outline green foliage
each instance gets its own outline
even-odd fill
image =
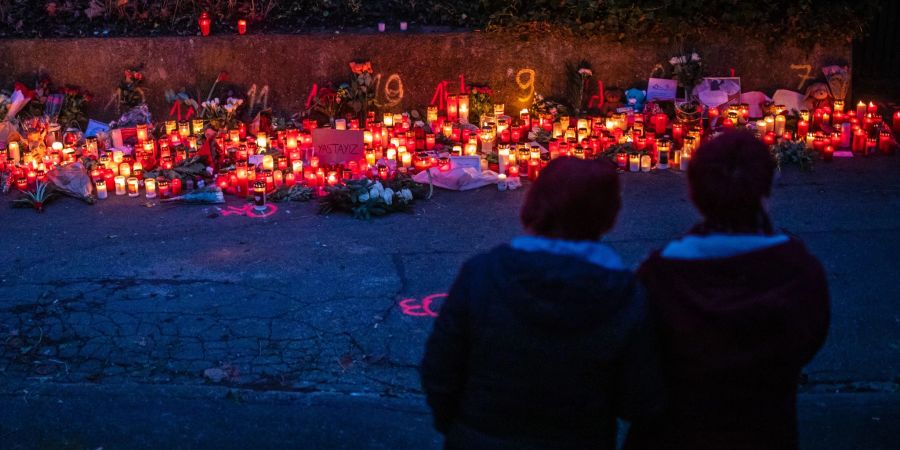
[[[268,195],[268,200],[276,202],[285,202],[289,201],[304,202],[309,201],[313,196],[313,189],[300,184],[296,184],[289,187],[284,185],[279,188],[273,193]]]
[[[783,141],[773,146],[771,153],[780,169],[787,165],[795,165],[804,171],[811,171],[814,164],[816,154],[814,150],[808,148],[804,142],[800,141]]]
[[[560,32],[582,36],[601,35],[617,39],[695,38],[714,30],[739,36],[745,34],[762,37],[774,43],[788,36],[807,43],[837,39],[846,40],[863,34],[869,18],[877,12],[880,0],[759,0],[753,1],[723,0],[385,0],[376,2],[321,0],[260,0],[251,2],[194,0],[71,0],[64,2],[43,2],[45,7],[35,7],[35,2],[27,0],[11,0],[0,3],[0,35],[20,37],[198,34],[197,17],[202,10],[208,12],[213,20],[213,33],[235,33],[237,19],[248,19],[250,32],[304,32],[316,27],[371,27],[379,21],[394,23],[404,20],[416,24],[421,24],[528,33]]]

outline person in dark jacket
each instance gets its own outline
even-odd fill
[[[597,241],[612,227],[621,203],[616,169],[604,162],[562,158],[550,162],[528,194],[520,216],[527,234],[464,263],[435,322],[421,367],[422,381],[437,429],[445,435],[445,448],[457,449],[616,448],[617,417],[631,419],[649,415],[659,408],[662,386],[654,340],[640,286],[611,248]]]
[[[626,449],[797,449],[796,395],[802,367],[808,363],[823,344],[828,330],[830,306],[826,276],[820,263],[799,240],[774,231],[767,210],[775,165],[765,145],[749,133],[733,131],[714,139],[696,151],[688,171],[691,199],[704,218],[690,233],[650,255],[637,272],[648,290],[648,300],[660,341],[668,401],[663,413],[655,419],[632,424],[626,443]]]

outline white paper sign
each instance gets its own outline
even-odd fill
[[[451,165],[451,169],[464,168],[470,168],[475,169],[480,172],[481,170],[481,158],[478,156],[451,156],[450,159]]]
[[[677,88],[677,80],[654,78],[650,78],[648,83],[647,96],[647,101],[662,100],[675,100]]]

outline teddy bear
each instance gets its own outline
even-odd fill
[[[624,92],[620,89],[616,87],[610,87],[604,91],[604,102],[600,111],[602,115],[607,116],[616,113],[617,109],[624,106],[623,101]]]
[[[834,99],[827,84],[822,82],[816,82],[811,84],[807,87],[804,101],[804,105],[808,110],[813,111],[818,108],[829,107],[832,105]]]
[[[646,91],[634,88],[625,91],[625,95],[628,106],[632,107],[635,112],[642,112],[644,107],[644,103],[646,99]]]

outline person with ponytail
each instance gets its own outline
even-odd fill
[[[821,264],[799,240],[775,231],[767,209],[776,165],[764,144],[748,131],[731,131],[712,140],[696,151],[688,171],[691,200],[704,219],[684,236],[652,254],[639,268],[638,275],[646,287],[650,310],[659,340],[668,401],[662,415],[632,424],[625,449],[797,449],[796,394],[802,369],[824,344],[830,319],[830,303],[826,276]]]

